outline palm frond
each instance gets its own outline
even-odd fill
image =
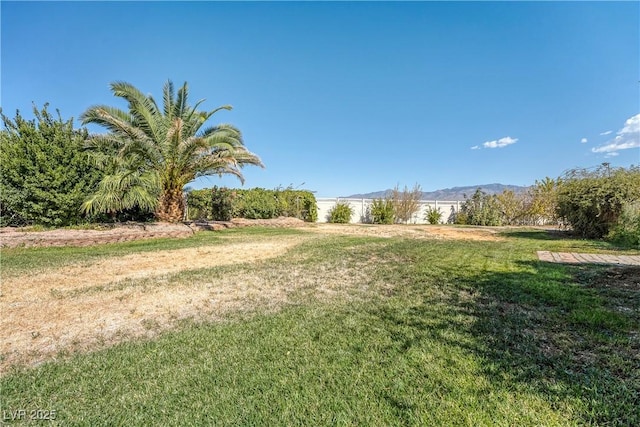
[[[121,171],[121,172],[109,175],[105,175],[99,184],[96,192],[84,201],[81,208],[84,212],[89,214],[102,213],[110,213],[138,207],[144,210],[150,211],[154,209],[157,204],[158,193],[157,190],[157,175],[146,173],[139,173],[127,171]]]
[[[169,79],[165,84],[163,90],[163,106],[165,118],[169,120],[173,117],[174,107],[174,97],[175,95],[173,82]]]
[[[176,101],[174,107],[174,117],[183,117],[187,108],[188,86],[186,82],[182,86],[178,91]]]
[[[223,109],[231,111],[232,107],[228,105],[221,106],[209,112],[201,112],[196,109],[206,100],[202,99],[197,102],[189,111],[186,115],[185,122],[188,123],[187,129],[184,134],[192,136],[197,134],[201,127],[214,113]]]
[[[146,96],[131,84],[124,82],[114,82],[111,86],[115,96],[121,97],[128,101],[129,105],[130,114],[136,118],[137,125],[152,139],[157,140],[158,126],[158,119],[162,118],[154,99],[150,96]]]
[[[91,123],[101,125],[111,132],[123,138],[138,139],[148,138],[145,132],[138,127],[138,124],[134,116],[119,109],[112,107],[99,105],[91,107],[81,115],[83,125]]]

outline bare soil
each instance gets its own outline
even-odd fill
[[[429,225],[376,225],[354,224],[335,224],[324,223],[310,226],[305,230],[318,232],[324,234],[334,234],[379,237],[387,238],[394,237],[402,237],[416,239],[444,239],[467,240],[496,241],[505,240],[499,234],[501,229],[494,227],[490,228],[486,227],[460,227]]]

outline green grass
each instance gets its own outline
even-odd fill
[[[246,273],[265,275],[284,285],[299,279],[301,269],[350,290],[328,299],[315,294],[312,281],[276,313],[255,309],[250,313],[234,314],[221,323],[189,323],[156,339],[127,342],[102,351],[80,354],[33,368],[19,368],[0,379],[2,410],[47,409],[57,410],[56,424],[65,425],[439,425],[466,426],[521,425],[640,425],[640,290],[616,285],[617,271],[597,266],[570,266],[542,263],[535,258],[535,250],[590,250],[596,244],[611,252],[615,249],[598,242],[538,237],[522,232],[508,235],[505,242],[435,241],[331,236],[311,240],[282,257],[254,265],[231,266],[174,274],[169,281],[204,282],[208,276]],[[226,239],[276,239],[290,231],[245,229],[196,236],[190,240],[139,242],[95,248],[102,256],[192,245],[225,244]],[[14,269],[29,268],[23,259],[49,253],[58,266],[94,252],[86,248],[24,249],[20,257],[2,257]]]

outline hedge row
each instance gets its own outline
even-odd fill
[[[245,189],[231,189],[215,187],[211,189],[193,190],[187,194],[188,220],[228,220],[232,218],[267,219],[281,217],[294,217],[309,222],[315,222],[317,218],[317,203],[315,197],[310,191],[286,189],[282,190],[270,190],[261,188]]]

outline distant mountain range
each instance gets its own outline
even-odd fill
[[[487,194],[498,194],[506,190],[510,190],[519,193],[526,191],[529,187],[513,185],[506,185],[495,183],[493,184],[478,185],[470,186],[456,187],[427,192],[422,192],[421,200],[444,200],[449,201],[460,200],[464,200],[465,196],[470,197],[479,188]],[[344,198],[384,198],[387,194],[391,195],[392,189],[386,190],[360,194],[355,194],[348,196]]]

